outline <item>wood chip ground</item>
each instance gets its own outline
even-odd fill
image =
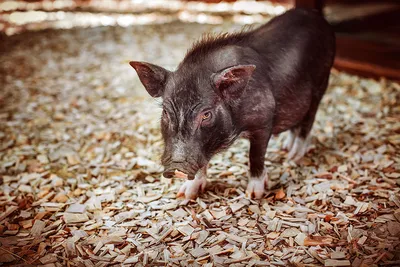
[[[323,100],[314,125],[312,149],[299,165],[286,161],[286,152],[280,149],[286,134],[271,139],[265,163],[270,175],[267,193],[262,200],[250,200],[245,195],[249,143],[242,139],[227,151],[214,157],[210,165],[207,191],[193,202],[175,198],[183,179],[169,180],[161,177],[162,168],[159,161],[162,150],[162,142],[159,129],[159,103],[147,97],[128,61],[133,59],[150,61],[174,69],[190,44],[202,32],[212,29],[218,31],[236,28],[231,25],[218,26],[172,23],[171,24],[122,28],[103,28],[27,33],[3,39],[0,70],[2,87],[0,97],[0,263],[11,266],[294,266],[400,266],[400,156],[400,84],[383,79],[376,81],[345,74],[333,70],[328,91]]]

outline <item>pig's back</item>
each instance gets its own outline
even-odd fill
[[[295,126],[305,117],[313,101],[319,102],[325,91],[327,82],[333,62],[335,51],[335,39],[334,34],[329,25],[319,14],[310,10],[296,9],[289,11],[283,15],[275,18],[265,25],[253,31],[246,38],[247,45],[242,46],[244,50],[250,48],[253,52],[244,53],[250,55],[241,59],[244,64],[255,64],[256,68],[245,94],[246,101],[251,102],[252,106],[258,107],[263,106],[267,109],[265,116],[267,117],[273,114],[273,133],[279,133]]]
[[[283,15],[273,18],[270,22],[254,31],[249,37],[249,46],[259,54],[259,61],[256,65],[273,77],[271,81],[272,88],[276,88],[275,83],[282,84],[282,80],[288,83],[293,82],[297,82],[298,79],[313,83],[318,83],[328,74],[333,62],[335,51],[335,39],[334,34],[330,26],[320,14],[314,11],[305,9],[292,9]]]

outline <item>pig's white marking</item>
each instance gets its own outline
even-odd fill
[[[184,121],[185,123],[185,117],[184,112],[185,111],[181,110],[179,116],[179,126],[182,127],[183,127]]]
[[[206,168],[202,168],[195,176],[195,179],[185,181],[183,185],[181,186],[177,195],[178,197],[181,196],[185,196],[186,199],[196,199],[199,194],[199,191],[204,192],[207,182],[206,177],[207,179],[206,172]]]
[[[297,162],[308,152],[310,140],[310,135],[308,135],[305,139],[298,136],[295,139],[292,147],[288,155],[288,159]]]
[[[174,161],[184,161],[186,159],[185,156],[184,146],[184,142],[178,139],[175,143],[174,146],[174,148],[171,154]]]
[[[285,140],[283,144],[283,149],[285,149],[289,151],[290,151],[293,146],[293,144],[295,140],[295,135],[291,130],[290,132],[289,130],[288,135]]]
[[[259,199],[262,198],[263,194],[264,194],[266,185],[268,181],[268,175],[266,170],[264,170],[263,174],[259,177],[250,177],[248,185],[246,190],[246,194],[251,198]]]

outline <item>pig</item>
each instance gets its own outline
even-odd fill
[[[212,156],[228,148],[240,137],[248,138],[250,142],[249,157],[249,179],[246,192],[250,197],[260,199],[264,194],[268,177],[264,164],[265,155],[270,137],[288,130],[288,136],[282,147],[288,150],[288,160],[299,161],[307,152],[310,139],[310,133],[320,101],[326,90],[335,53],[335,36],[330,26],[318,12],[306,9],[294,8],[272,19],[267,23],[255,29],[228,34],[206,35],[193,45],[175,71],[170,71],[151,63],[136,61],[130,62],[148,93],[155,98],[162,97],[161,131],[165,146],[161,161],[165,168],[163,175],[167,178],[173,178],[177,172],[187,178],[177,194],[188,199],[195,198],[205,189],[208,163]]]

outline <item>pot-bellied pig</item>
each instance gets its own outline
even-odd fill
[[[178,194],[187,198],[194,198],[205,188],[207,165],[212,156],[229,147],[238,137],[247,137],[250,141],[248,194],[252,197],[259,198],[263,196],[268,175],[265,170],[264,161],[267,145],[272,134],[276,134],[289,130],[289,135],[283,147],[289,151],[288,158],[297,161],[303,157],[307,150],[310,133],[319,104],[326,90],[335,52],[335,36],[329,25],[320,14],[315,11],[303,9],[293,9],[272,19],[266,24],[256,29],[231,34],[209,35],[204,37],[190,49],[176,70],[172,72],[150,63],[133,61],[129,63],[136,71],[145,88],[152,97],[161,97],[163,109],[161,121],[161,130],[165,145],[162,161],[165,168],[164,176],[170,178],[184,174],[188,179],[182,186]]]

